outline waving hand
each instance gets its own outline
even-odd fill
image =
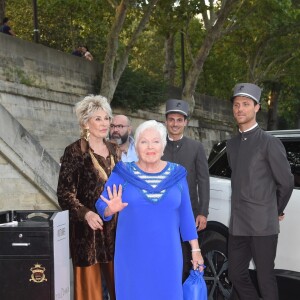
[[[110,187],[107,187],[107,189],[109,200],[104,197],[101,194],[100,198],[108,205],[106,209],[105,210],[105,214],[104,212],[105,217],[109,216],[124,209],[128,204],[129,203],[126,203],[122,202],[122,185],[119,185],[118,189],[118,191],[116,186],[114,183],[113,188],[112,192]]]

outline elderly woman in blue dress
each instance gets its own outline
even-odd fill
[[[161,160],[166,142],[166,130],[163,124],[151,120],[143,123],[136,129],[135,138],[135,145],[139,161],[130,163],[119,162],[115,167],[105,186],[104,191],[96,203],[96,208],[101,217],[106,221],[110,220],[114,214],[118,213],[115,253],[115,276],[116,296],[118,300],[164,300],[168,299],[177,300],[183,300],[182,283],[182,253],[180,235],[184,241],[190,241],[192,255],[191,268],[203,271],[203,259],[199,245],[190,201],[185,168],[177,164]]]

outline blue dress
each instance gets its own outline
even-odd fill
[[[103,196],[107,198],[107,186],[122,184],[123,190],[122,201],[128,203],[127,207],[119,213],[117,226],[115,250],[115,276],[116,298],[120,300],[183,300],[182,285],[182,255],[180,235],[184,241],[197,239],[197,235],[186,178],[186,170],[178,164],[170,163],[159,173],[154,174],[142,172],[134,162],[130,163],[119,162],[115,167],[104,188]],[[107,204],[99,198],[96,204],[97,210],[104,220],[108,220],[112,217],[104,218],[103,214]],[[142,177],[148,178],[152,176],[156,178],[164,175],[156,187],[151,186]],[[137,176],[134,171],[138,170],[142,176]],[[158,195],[162,196],[155,199],[150,195]]]

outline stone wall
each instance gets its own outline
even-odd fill
[[[0,153],[0,211],[20,209],[29,209],[50,210],[58,207],[45,195],[32,183],[9,161]]]
[[[53,209],[58,208],[56,196],[56,190],[59,168],[59,159],[66,145],[74,141],[78,136],[78,125],[73,111],[74,103],[78,102],[84,96],[95,92],[95,85],[99,82],[100,66],[97,62],[89,62],[84,59],[60,52],[50,48],[6,35],[0,34],[0,161],[0,209]]]
[[[84,59],[43,46],[6,35],[0,33],[0,182],[0,210],[15,209],[54,209],[58,207],[55,193],[59,170],[59,160],[65,147],[79,137],[79,129],[74,112],[74,104],[88,94],[95,93],[95,86],[100,83],[101,66],[96,62],[89,62]],[[215,142],[229,138],[234,129],[230,102],[201,95],[195,95],[196,104],[194,115],[190,121],[186,134],[203,142],[207,155]],[[153,118],[164,123],[164,104],[151,112],[140,110],[134,113],[121,109],[114,109],[115,114],[127,114],[131,118],[134,128],[145,120]],[[175,89],[169,97],[180,97],[180,91]]]
[[[42,89],[40,93],[35,95],[36,98],[43,98],[44,94],[43,91],[54,91],[58,93],[56,101],[60,102],[59,94],[65,94],[65,96],[82,95],[88,93],[93,93],[95,85],[99,81],[100,71],[100,65],[95,62],[91,63],[84,59],[49,48],[42,45],[30,42],[24,41],[18,38],[3,34],[0,35],[0,61],[1,65],[0,70],[0,79],[8,82],[24,84],[29,87],[37,87]]]

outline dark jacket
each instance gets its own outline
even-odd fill
[[[86,141],[81,139],[66,147],[62,160],[57,190],[58,202],[63,210],[69,210],[70,222],[70,250],[74,266],[89,266],[99,262],[106,262],[112,260],[114,252],[114,244],[116,219],[109,222],[105,222],[103,231],[99,230],[95,231],[90,228],[84,217],[88,211],[96,212],[95,204],[104,187],[105,181],[98,175],[98,171],[94,167],[88,149],[88,145]],[[116,145],[106,141],[109,151],[113,156],[116,163],[119,159],[119,152]],[[97,159],[108,175],[112,172],[102,161]]]
[[[200,142],[187,137],[182,137],[182,139],[175,141],[171,141],[167,138],[167,144],[164,151],[163,160],[177,163],[185,167],[187,171],[187,178],[189,189],[193,212],[195,216],[199,215],[203,215],[207,217],[208,213],[209,201],[210,197],[209,176],[208,165],[207,160],[203,146]]]
[[[286,151],[280,140],[265,132],[257,126],[253,129],[245,133],[240,133],[236,136],[227,142],[227,153],[229,164],[232,170],[231,180],[232,190],[231,213],[230,226],[229,230],[232,235],[247,236],[265,236],[279,233],[279,223],[278,216],[282,213],[288,202],[293,190],[293,176],[286,155]]]

